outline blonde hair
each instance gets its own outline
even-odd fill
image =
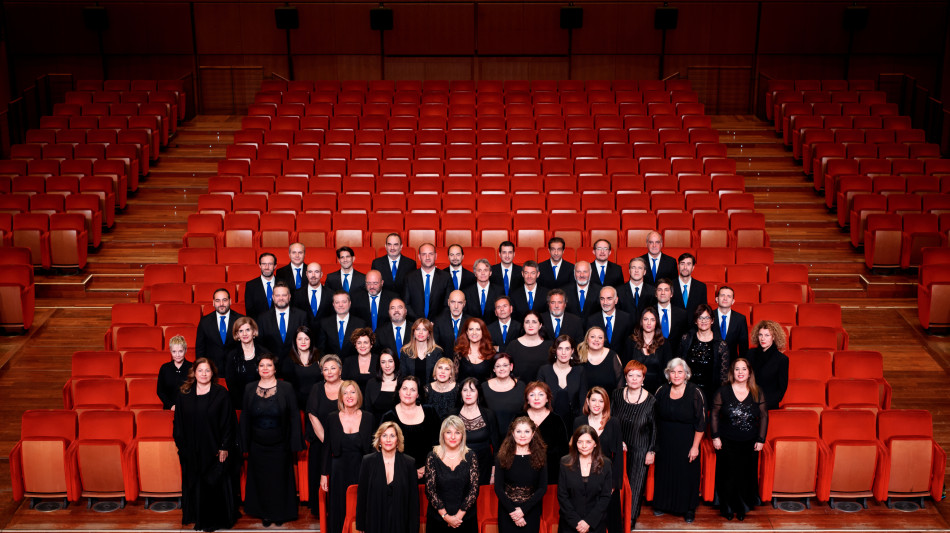
[[[605,339],[604,348],[606,348],[606,335],[602,327],[594,326],[589,328],[585,334],[582,342],[577,345],[577,352],[580,363],[586,363],[588,360],[589,349],[588,338],[595,330],[601,332]]]
[[[182,346],[185,351],[187,351],[187,342],[183,335],[174,335],[168,342],[169,350],[173,345]]]
[[[356,407],[357,411],[361,408],[363,403],[363,396],[359,386],[356,381],[350,380],[346,380],[341,382],[338,395],[337,403],[338,411],[342,412],[344,409],[343,395],[347,387],[353,387],[356,392],[358,401]]]
[[[460,432],[462,436],[460,446],[461,454],[461,458],[464,462],[464,456],[468,453],[469,449],[466,444],[467,440],[465,425],[461,418],[455,415],[451,415],[442,421],[439,436],[439,444],[433,447],[433,452],[441,458],[444,458],[446,447],[444,439],[444,435],[447,430],[451,428]]]
[[[412,339],[402,347],[401,352],[407,355],[409,358],[416,359],[421,355],[427,355],[432,352],[437,348],[441,348],[434,342],[434,326],[432,322],[424,318],[419,318],[411,325],[412,335]],[[425,354],[420,354],[416,353],[415,344],[415,331],[420,325],[425,327],[428,333],[427,345]]]
[[[432,378],[433,382],[437,380],[436,375],[439,364],[447,364],[451,372],[451,382],[455,382],[457,378],[457,374],[456,363],[451,359],[447,357],[442,357],[438,359],[433,367]]]
[[[397,451],[402,452],[404,451],[404,438],[403,433],[399,425],[395,422],[391,421],[387,421],[380,424],[373,436],[372,446],[377,450],[381,450],[381,445],[380,440],[383,433],[387,430],[393,428],[395,432],[397,440]]]

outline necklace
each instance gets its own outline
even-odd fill
[[[448,452],[444,452],[444,459],[447,460],[457,460],[460,456],[461,451],[457,450],[454,456],[449,456]]]
[[[643,389],[641,386],[638,390],[638,395],[635,401],[631,402],[629,398],[629,388],[625,388],[624,391],[625,400],[629,403],[639,404],[642,396]]]

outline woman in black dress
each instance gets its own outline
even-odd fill
[[[460,383],[459,400],[460,407],[458,416],[464,424],[467,445],[475,454],[478,460],[479,478],[479,485],[487,485],[492,483],[492,477],[494,461],[494,453],[498,451],[500,440],[497,423],[494,413],[489,408],[479,405],[479,392],[478,381],[474,378],[467,378]]]
[[[496,352],[485,323],[477,318],[469,318],[464,322],[454,348],[455,360],[458,367],[458,378],[475,377],[481,382],[486,381],[491,374],[493,359]]]
[[[626,454],[626,471],[630,485],[632,502],[631,511],[631,524],[625,526],[627,531],[634,529],[640,510],[649,465],[654,464],[656,428],[654,419],[655,397],[645,389],[644,385],[647,368],[643,363],[634,360],[627,363],[625,367],[625,386],[614,391],[611,400],[611,411],[615,419],[619,422]]]
[[[730,521],[734,514],[740,521],[744,520],[746,513],[756,506],[758,493],[758,455],[764,446],[768,423],[768,412],[765,395],[758,387],[747,360],[741,358],[734,360],[729,376],[729,383],[720,388],[714,396],[710,419],[712,443],[717,452],[716,473],[716,488],[719,498],[721,514]]]
[[[522,326],[524,334],[507,345],[506,350],[512,358],[516,365],[514,376],[519,380],[527,383],[537,380],[539,369],[548,363],[553,342],[546,338],[540,315],[534,311],[528,311],[524,317]]]
[[[376,341],[376,337],[371,328],[366,327],[355,330],[349,339],[358,354],[354,357],[346,357],[343,366],[342,379],[355,381],[363,392],[366,385],[371,378],[375,376],[378,366],[378,357],[372,351]]]
[[[434,342],[433,323],[423,317],[415,321],[412,326],[413,337],[411,342],[404,345],[398,355],[403,375],[415,375],[420,383],[427,383],[431,378],[436,361],[443,357],[444,350]]]
[[[405,453],[414,460],[417,473],[416,479],[418,484],[425,483],[423,479],[427,454],[438,441],[440,422],[438,415],[432,408],[421,406],[421,399],[419,395],[420,385],[414,376],[402,376],[398,390],[399,401],[394,408],[383,416],[382,422],[394,422],[399,425],[402,431]]]
[[[612,391],[618,387],[621,381],[622,366],[618,353],[605,346],[605,333],[602,328],[595,326],[587,330],[584,341],[580,343],[577,350],[584,369],[588,387],[600,386],[608,391]]]
[[[515,419],[510,425],[505,438],[501,445],[495,461],[495,476],[494,489],[498,499],[498,533],[535,533],[539,531],[542,512],[542,501],[548,485],[548,469],[545,463],[547,458],[546,447],[534,423],[530,418],[523,416]]]
[[[560,460],[568,451],[568,435],[566,427],[561,418],[552,412],[550,388],[546,384],[535,381],[526,386],[524,401],[524,415],[528,416],[536,426],[538,433],[546,445],[548,477],[550,481],[558,480],[558,472],[560,465]]]
[[[323,464],[323,473],[320,480],[321,489],[328,493],[327,520],[329,531],[342,531],[345,519],[346,499],[347,486],[357,484],[359,476],[359,469],[363,456],[372,452],[372,436],[376,425],[372,414],[361,410],[362,402],[362,395],[357,384],[353,381],[343,381],[340,386],[340,391],[338,403],[339,412],[333,413],[327,418]]]
[[[451,531],[457,531],[461,533],[476,533],[478,529],[477,509],[476,504],[479,491],[478,474],[479,466],[476,454],[466,446],[466,433],[463,421],[458,416],[449,416],[442,423],[438,445],[428,454],[426,462],[425,483],[429,506],[426,516],[426,533],[447,533]]]
[[[397,401],[397,386],[400,375],[400,360],[394,356],[390,348],[384,348],[378,358],[379,363],[376,376],[367,383],[365,395],[365,405],[377,420],[384,414],[393,408]]]
[[[620,495],[623,477],[623,443],[619,421],[611,415],[610,396],[602,387],[594,387],[587,392],[582,415],[573,420],[573,427],[575,431],[582,426],[586,425],[592,428],[597,433],[600,455],[609,460],[612,465],[618,465],[612,472],[611,480],[613,486],[607,518],[604,523],[612,533],[621,531],[621,519],[622,511],[620,501]]]
[[[308,461],[308,477],[311,494],[308,502],[314,517],[318,517],[319,499],[315,490],[319,485],[322,468],[323,450],[323,443],[325,439],[325,428],[330,415],[338,411],[339,388],[341,383],[342,364],[338,356],[334,354],[327,354],[321,358],[319,365],[323,375],[323,380],[314,384],[308,397],[308,403],[306,407],[308,421],[306,434],[309,442]]]
[[[457,412],[458,386],[456,379],[455,365],[451,359],[444,357],[437,361],[431,377],[432,381],[425,386],[425,405],[435,410],[440,418],[444,419],[448,416]]]
[[[526,384],[515,379],[511,374],[511,370],[514,366],[509,355],[505,353],[499,353],[494,357],[493,368],[494,377],[481,384],[481,395],[485,404],[495,415],[497,423],[497,430],[499,435],[505,434],[512,419],[524,410],[524,395]]]
[[[682,336],[679,347],[678,356],[686,362],[692,372],[690,382],[696,385],[706,398],[710,398],[728,379],[730,358],[728,345],[723,340],[715,338],[711,328],[715,312],[708,304],[702,303],[697,308],[694,315],[695,327]]]
[[[162,364],[158,372],[157,387],[157,394],[163,405],[163,409],[175,410],[175,404],[179,391],[191,373],[192,363],[186,360],[187,342],[183,336],[177,335],[169,340],[168,344],[171,357],[171,361]]]
[[[381,423],[374,434],[373,447],[379,451],[364,456],[359,469],[355,523],[356,531],[363,533],[418,533],[420,524],[419,515],[419,492],[414,460],[403,453],[404,443],[402,431],[397,423],[390,421]]]
[[[298,515],[298,502],[294,472],[297,452],[304,450],[299,411],[296,402],[296,396],[290,383],[276,380],[276,357],[268,352],[259,355],[258,373],[261,380],[247,385],[240,423],[242,447],[247,453],[247,470],[245,494],[245,512],[251,516],[260,517],[265,528],[272,523],[279,525],[296,519]]]
[[[789,371],[789,359],[783,352],[786,346],[786,337],[781,325],[773,321],[765,320],[759,322],[754,328],[757,346],[748,351],[748,358],[758,386],[765,395],[769,410],[778,409],[788,387]]]
[[[627,362],[634,360],[642,363],[645,367],[642,385],[647,392],[654,394],[665,381],[663,375],[667,362],[673,357],[671,349],[672,344],[666,341],[661,332],[656,329],[659,323],[656,309],[650,307],[644,309],[640,317],[639,326],[626,341],[625,358]]]
[[[194,530],[207,531],[231,528],[239,515],[237,508],[239,498],[235,498],[230,474],[240,461],[240,453],[236,445],[236,417],[226,390],[217,383],[216,370],[208,359],[199,357],[176,398],[174,418],[173,435],[178,450],[182,474],[182,525],[195,523]]]
[[[609,514],[608,509],[614,489],[611,460],[602,456],[600,443],[596,430],[587,424],[578,427],[574,432],[571,440],[570,453],[561,459],[561,465],[557,491],[559,507],[559,532],[596,533],[605,533],[608,529]]]
[[[699,503],[700,464],[699,457],[699,445],[704,433],[706,423],[704,398],[699,388],[688,381],[691,375],[689,367],[681,358],[674,358],[667,365],[666,374],[669,384],[661,387],[656,394],[656,417],[657,435],[656,439],[654,513],[670,513],[684,516],[686,523],[693,523],[695,516],[695,510]]]
[[[233,328],[233,338],[239,342],[225,357],[225,378],[232,402],[236,409],[243,406],[244,392],[248,384],[258,381],[260,377],[257,372],[259,355],[266,350],[257,342],[258,324],[251,317],[242,317],[235,321]]]
[[[537,380],[548,385],[552,391],[552,410],[561,417],[567,427],[575,418],[580,415],[586,392],[588,388],[584,371],[576,352],[573,340],[567,335],[559,335],[551,346],[549,358],[550,364],[544,365],[538,372]]]
[[[310,392],[315,384],[322,379],[322,370],[319,365],[320,355],[313,342],[311,329],[307,326],[300,326],[295,332],[295,341],[292,346],[288,357],[282,358],[280,375],[287,381],[291,383],[297,393],[298,405],[302,411],[306,409]]]

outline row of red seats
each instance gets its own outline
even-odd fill
[[[19,194],[0,194],[0,224],[3,229],[5,237],[10,237],[13,229],[13,215],[20,213],[36,213],[50,216],[61,213],[75,213],[83,216],[85,223],[85,229],[89,238],[88,245],[93,248],[97,248],[100,244],[103,224],[102,220],[103,216],[100,204],[100,197],[96,194],[82,194],[66,191],[66,194],[55,193]],[[99,181],[103,186],[107,184],[104,179]]]
[[[378,91],[485,92],[573,91],[603,91],[690,90],[690,82],[686,79],[671,79],[667,80],[507,80],[373,80],[296,80],[292,81],[278,80],[263,80],[260,91],[331,91],[335,92],[348,91]]]
[[[922,265],[922,249],[929,247],[944,247],[948,245],[948,232],[950,232],[950,213],[940,216],[924,213],[891,214],[871,213],[866,216],[866,228],[864,240],[865,265],[869,268],[908,268]]]
[[[918,316],[922,327],[927,330],[950,327],[950,248],[944,247],[940,248],[926,248],[922,250],[922,257],[918,275]]]
[[[178,120],[184,120],[186,112],[186,89],[184,80],[77,80],[76,85],[76,91],[100,91],[117,92],[134,91],[138,92],[145,91],[168,91],[173,93],[177,99],[179,115]]]
[[[868,216],[874,214],[895,214],[899,216],[905,214],[935,214],[938,218],[938,227],[947,216],[940,202],[943,196],[933,195],[924,195],[898,193],[891,194],[866,193],[854,195],[851,201],[849,216],[849,228],[852,246],[859,248],[865,243],[865,234],[868,228],[867,223]],[[928,212],[922,209],[923,204],[922,199],[934,199],[927,202]],[[948,225],[943,221],[943,230]]]
[[[647,101],[670,101],[671,96],[683,94],[695,94],[689,86],[688,80],[677,80],[676,86],[650,82],[634,85],[629,84],[594,88],[581,86],[565,87],[548,86],[523,87],[466,87],[426,87],[366,86],[360,87],[346,86],[330,87],[296,86],[292,88],[275,86],[270,88],[265,85],[255,96],[259,97],[284,96],[286,101],[306,103],[310,101],[350,102],[409,101],[413,95],[417,102],[421,96],[422,100],[444,98],[457,102],[474,103],[479,99],[491,101],[502,98],[521,102],[534,100],[543,102],[614,101],[614,95],[643,94],[653,99]]]
[[[47,214],[42,212],[15,213],[9,218],[0,216],[0,233],[5,235],[9,234],[11,246],[29,249],[30,259],[29,264],[35,267],[50,268],[84,268],[87,261],[88,237],[86,217],[80,213],[59,213]],[[8,219],[10,224],[6,226]]]
[[[852,211],[859,210],[854,208],[854,200],[861,197],[863,205],[860,209],[877,209],[883,212],[921,212],[939,215],[950,210],[950,177],[946,176],[939,178],[928,176],[901,176],[881,175],[871,177],[856,175],[841,175],[832,187],[836,191],[834,202],[830,207],[837,211],[839,226],[845,228],[850,224]]]
[[[155,116],[159,119],[163,132],[167,130],[167,134],[174,134],[177,130],[177,120],[178,114],[177,103],[174,95],[167,93],[157,100],[154,95],[142,94],[140,99],[148,99],[149,103],[126,100],[122,102],[100,100],[94,101],[94,97],[103,93],[85,93],[67,92],[65,103],[54,105],[54,116],[83,117],[94,117],[99,118],[99,128],[120,127],[124,123],[129,127],[135,127],[139,124],[148,124],[148,121],[139,120],[139,117]],[[129,97],[135,93],[125,93],[122,98]]]
[[[158,137],[152,135],[152,130],[145,128],[134,128],[122,127],[123,117],[101,117],[93,123],[94,117],[67,117],[45,116],[40,118],[40,128],[27,130],[26,139],[27,144],[48,144],[59,143],[77,146],[83,144],[105,144],[107,156],[118,158],[128,158],[137,162],[143,176],[149,173],[149,161],[158,158]],[[134,156],[127,154],[129,148],[111,148],[115,146],[130,146],[135,149]],[[100,128],[99,123],[106,127]]]
[[[78,159],[69,161],[47,160],[33,160],[28,162],[29,169],[27,173],[9,176],[10,191],[28,194],[47,192],[51,187],[54,192],[73,191],[75,187],[83,188],[83,180],[92,181],[98,184],[98,180],[90,180],[86,178],[107,178],[111,184],[110,191],[115,200],[114,208],[123,209],[127,203],[128,194],[131,189],[129,168],[125,161],[109,159]],[[137,172],[133,172],[136,188],[138,179]],[[14,160],[0,162],[1,163],[14,163]]]
[[[796,119],[813,126],[822,124],[822,120],[816,121],[807,117],[824,118],[840,117],[846,124],[853,120],[862,123],[866,121],[871,124],[899,115],[899,110],[896,104],[886,102],[886,96],[882,93],[862,93],[861,98],[846,102],[841,101],[833,102],[788,102],[781,105],[779,113],[782,117],[782,124],[776,123],[776,133],[781,134],[786,145],[790,145],[791,131],[805,126],[796,124]]]
[[[12,230],[6,223],[9,215],[0,215],[0,235],[3,252],[0,256],[0,303],[0,328],[9,329],[27,330],[31,327],[35,313],[35,282],[31,252],[28,248],[12,247]]]
[[[64,390],[64,409],[71,409],[79,411],[95,409],[126,410],[135,412],[147,409],[156,409],[160,410],[164,407],[157,395],[157,368],[156,373],[146,377],[113,378],[101,377],[86,377],[69,379]]]
[[[171,117],[171,110],[167,109],[165,114],[136,115],[123,115],[131,130],[144,130],[149,133],[152,161],[157,159],[155,146],[163,147],[168,145]],[[78,104],[62,104],[54,104],[52,116],[58,117],[60,124],[63,119],[68,121],[70,129],[94,129],[101,128],[100,124],[103,117],[81,115],[82,106]],[[57,122],[52,120],[40,121],[40,128],[54,128],[53,124]]]
[[[883,357],[881,352],[861,350],[831,350],[807,349],[805,350],[788,350],[790,387],[792,392],[784,406],[786,408],[807,408],[811,406],[818,410],[828,407],[833,408],[846,407],[840,402],[841,394],[839,389],[848,387],[841,387],[842,380],[872,381],[876,384],[859,383],[853,387],[857,394],[867,394],[867,401],[842,403],[861,403],[874,406],[879,409],[891,409],[892,388],[884,377],[883,368]],[[824,385],[826,392],[825,398],[821,399],[820,392],[822,387],[809,381],[816,381]],[[816,402],[807,396],[814,393]],[[833,385],[829,384],[833,380],[838,382]]]
[[[901,192],[905,191],[922,194],[939,193],[944,181],[950,173],[950,160],[936,159],[882,159],[862,158],[860,159],[830,159],[826,167],[824,192],[827,208],[832,209],[836,207],[838,197],[843,187],[871,192],[873,188],[872,182],[877,178],[884,178],[879,186],[886,187],[888,191]],[[931,173],[925,173],[928,166]]]
[[[787,117],[788,124],[783,131],[783,142],[787,148],[792,147],[796,158],[800,157],[802,131],[809,129],[860,129],[869,130],[868,135],[873,143],[893,142],[897,131],[901,131],[913,129],[909,119],[900,115],[895,104],[879,104],[879,106],[887,105],[887,115],[883,114],[884,110],[871,108],[879,114],[869,115],[843,115],[834,113],[824,114],[795,114]],[[883,130],[884,134],[875,130]]]

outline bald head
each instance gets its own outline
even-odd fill
[[[589,262],[585,261],[579,261],[575,264],[574,271],[575,280],[578,286],[585,287],[589,284],[591,272],[591,267]]]
[[[321,281],[322,277],[322,268],[320,264],[316,262],[312,262],[307,265],[306,270],[306,275],[308,283],[311,287],[316,287],[320,286]]]
[[[462,317],[461,316],[466,303],[466,298],[463,292],[459,290],[454,290],[449,295],[448,300],[448,304],[451,315],[454,318]]]
[[[383,284],[382,274],[376,270],[370,270],[365,276],[365,283],[368,293],[372,296],[377,296],[381,292]]]

